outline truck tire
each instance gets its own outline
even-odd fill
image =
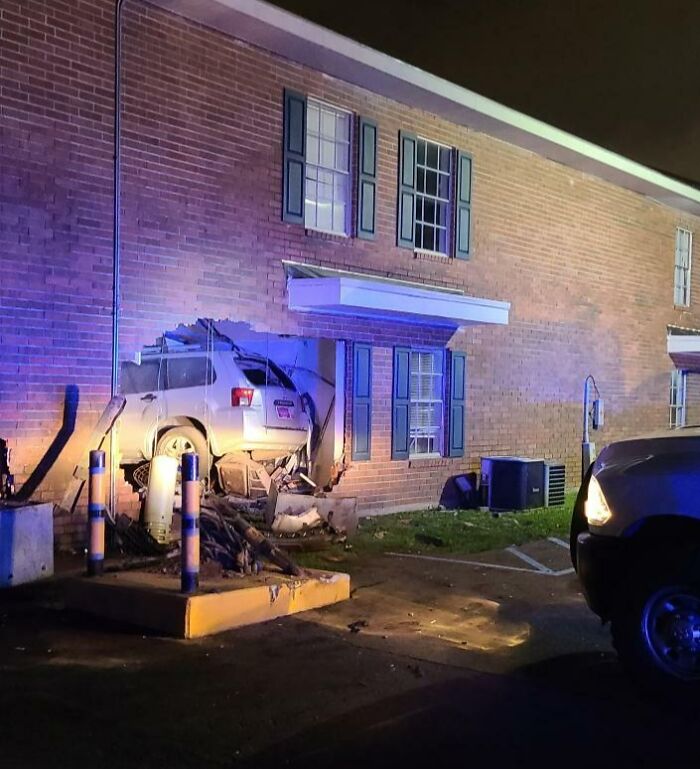
[[[620,595],[611,622],[613,642],[621,662],[637,675],[641,675],[644,681],[660,689],[696,689],[700,687],[700,587],[669,575],[629,585]]]
[[[208,444],[205,436],[196,428],[192,426],[176,426],[166,430],[158,440],[155,454],[163,454],[174,457],[180,461],[181,455],[186,452],[196,452],[199,456],[199,478],[203,480],[208,478],[211,461]]]

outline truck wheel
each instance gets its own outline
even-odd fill
[[[193,426],[176,426],[165,431],[158,441],[155,454],[171,456],[180,461],[182,454],[186,452],[195,452],[200,456],[199,469],[200,479],[208,479],[211,462],[207,441],[204,435]]]
[[[684,582],[668,579],[638,587],[622,597],[617,610],[613,615],[611,626],[613,642],[621,661],[635,672],[641,673],[648,682],[665,687],[696,687],[700,685],[700,589]]]

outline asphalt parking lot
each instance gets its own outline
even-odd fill
[[[189,643],[161,638],[67,613],[61,608],[61,580],[0,593],[0,707],[5,717],[0,742],[3,767],[97,767],[356,766],[420,766],[435,762],[484,767],[697,766],[698,709],[694,703],[662,700],[638,687],[617,664],[607,632],[585,606],[574,576],[566,574],[567,552],[550,541],[521,546],[522,557],[503,551],[469,557],[477,564],[378,555],[353,565],[353,597],[343,604]],[[538,571],[527,559],[545,567]]]

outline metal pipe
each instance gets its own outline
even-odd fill
[[[116,5],[114,33],[115,37],[114,60],[114,121],[113,144],[113,250],[112,254],[113,270],[112,299],[112,337],[111,360],[111,397],[115,396],[118,390],[119,362],[119,334],[121,303],[120,284],[120,258],[121,244],[120,240],[121,206],[121,68],[122,46],[122,13],[125,0],[118,0]],[[110,464],[109,503],[110,513],[114,518],[116,507],[117,441],[115,429],[110,430]]]
[[[589,408],[590,392],[589,387],[591,379],[591,375],[586,377],[584,384],[583,409],[583,443],[589,443]]]

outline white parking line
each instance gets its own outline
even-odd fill
[[[557,537],[547,537],[548,541],[561,547],[568,550],[570,549],[570,544],[565,541]]]
[[[551,574],[553,570],[521,551],[515,546],[508,546],[505,550],[524,562],[530,565],[538,572]]]
[[[574,572],[573,568],[558,571],[554,571],[546,568],[540,569],[516,567],[500,564],[494,564],[470,560],[402,553],[396,553],[390,552],[385,555],[393,557],[412,559],[472,566],[481,568],[502,570],[539,575],[558,577],[567,575]]]

